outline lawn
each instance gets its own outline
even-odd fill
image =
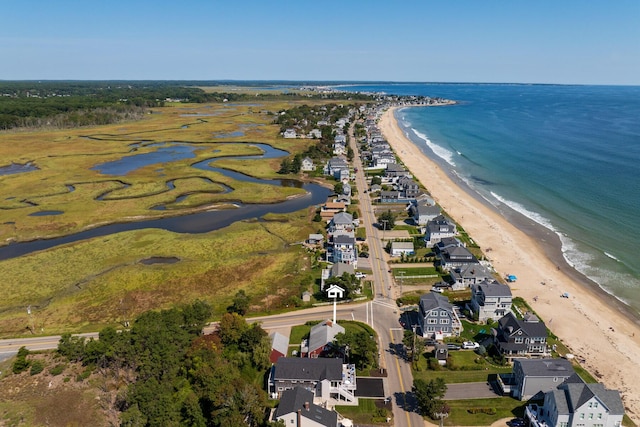
[[[527,403],[508,397],[500,397],[502,398],[447,401],[446,403],[451,408],[449,417],[445,419],[444,425],[459,426],[475,426],[473,425],[485,426],[489,425],[498,420],[504,418],[522,417]]]
[[[354,424],[369,425],[390,425],[386,421],[387,417],[392,417],[391,407],[391,403],[385,404],[383,400],[363,399],[359,399],[359,404],[356,406],[336,405],[335,410],[344,417],[353,420]]]

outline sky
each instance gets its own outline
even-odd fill
[[[311,1],[265,0],[170,0],[2,0],[0,17],[0,80],[245,80],[475,82],[640,85],[640,0],[539,0],[535,1],[449,0],[339,0]]]

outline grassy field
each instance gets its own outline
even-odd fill
[[[312,140],[287,140],[278,135],[278,126],[272,124],[274,113],[301,103],[293,101],[272,101],[258,105],[226,104],[183,104],[155,109],[142,120],[124,124],[78,129],[10,132],[0,133],[0,158],[4,164],[32,162],[39,170],[0,177],[0,239],[2,243],[69,234],[97,225],[125,220],[177,215],[211,207],[226,208],[230,202],[261,203],[276,202],[304,192],[300,189],[237,181],[218,173],[190,167],[197,162],[215,158],[214,166],[233,170],[261,178],[276,178],[280,159],[235,160],[228,156],[259,155],[262,151],[251,143],[265,143],[289,152],[302,152]],[[244,289],[252,299],[251,313],[273,312],[298,301],[303,290],[311,290],[312,277],[310,257],[300,246],[290,246],[316,231],[311,221],[314,212],[306,210],[287,215],[269,216],[263,221],[245,221],[215,232],[200,234],[181,234],[155,229],[131,231],[87,240],[1,262],[0,337],[96,330],[106,325],[118,325],[149,309],[165,308],[199,298],[211,302],[217,314],[223,313],[237,290]],[[141,167],[123,176],[103,175],[91,168],[99,164],[157,150],[153,143],[182,142],[195,146],[192,158]],[[177,263],[144,265],[139,261],[151,257],[176,257]],[[54,216],[28,216],[43,210],[64,212]],[[153,206],[164,206],[166,210],[152,210]]]

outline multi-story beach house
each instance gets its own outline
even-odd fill
[[[421,296],[419,304],[419,322],[423,338],[429,338],[442,339],[446,337],[459,334],[462,329],[462,325],[451,304],[445,296],[435,293],[429,293]]]
[[[276,410],[274,414],[274,420],[283,422],[286,427],[338,427],[338,414],[334,411],[325,408],[319,405],[314,404],[314,393],[300,386],[283,392]]]
[[[512,373],[498,375],[498,385],[504,394],[509,394],[514,398],[522,401],[532,399],[541,399],[544,393],[555,388],[564,381],[575,375],[572,363],[565,359],[556,359],[552,358],[538,359],[531,359],[517,358],[513,360],[513,368]]]
[[[349,364],[343,364],[342,359],[336,358],[307,358],[281,357],[271,368],[268,381],[270,396],[275,399],[279,399],[285,391],[300,386],[314,393],[314,400],[321,403],[328,402],[335,404],[358,404],[358,400],[354,393],[357,388],[355,365]]]
[[[419,226],[424,226],[428,224],[428,222],[433,220],[437,217],[441,215],[441,211],[438,206],[419,204],[416,205],[412,204],[409,209],[409,213],[411,216],[415,224]]]
[[[485,322],[489,319],[499,319],[503,317],[511,310],[512,302],[512,295],[510,287],[493,280],[484,280],[486,281],[471,285],[471,299],[470,306],[472,311],[479,321]]]
[[[333,234],[347,234],[353,237],[355,229],[354,224],[353,215],[346,212],[340,212],[335,214],[329,223],[328,228],[328,233]]]
[[[467,289],[474,285],[487,280],[494,280],[491,272],[480,263],[469,264],[449,270],[452,290],[462,290]],[[492,317],[495,319],[499,317]]]
[[[477,259],[466,247],[460,246],[445,249],[437,253],[437,260],[436,264],[445,270],[450,271],[457,268],[460,268],[471,265],[479,265],[479,261]]]
[[[357,268],[357,250],[355,238],[345,234],[340,234],[333,237],[332,245],[333,253],[333,263],[343,263],[350,264]]]
[[[538,317],[531,313],[526,313],[523,319],[518,319],[511,311],[498,320],[498,326],[494,334],[494,343],[501,354],[508,358],[531,356],[536,357],[548,356],[547,337],[547,330],[546,326]]]
[[[602,383],[586,383],[578,376],[574,375],[561,384],[555,389],[544,393],[544,400],[542,406],[535,404],[528,405],[525,410],[525,418],[531,427],[620,427],[625,413],[624,406],[619,391],[606,389]]]
[[[443,239],[449,237],[454,237],[457,233],[455,223],[442,215],[440,215],[435,218],[427,222],[424,239],[426,247],[431,247],[435,245]]]

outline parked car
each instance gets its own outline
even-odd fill
[[[464,343],[463,341],[462,348],[465,349],[475,349],[479,348],[479,343],[471,341],[465,341]]]
[[[431,292],[439,293],[443,293],[443,290],[441,288],[433,287],[431,288]]]
[[[355,275],[357,278],[361,279],[365,277],[366,275],[365,273],[361,272],[356,272]]]
[[[450,350],[459,350],[462,348],[459,345],[451,343],[447,344],[447,349]]]
[[[525,427],[526,424],[524,419],[520,418],[515,418],[510,421],[506,423],[511,427]]]

